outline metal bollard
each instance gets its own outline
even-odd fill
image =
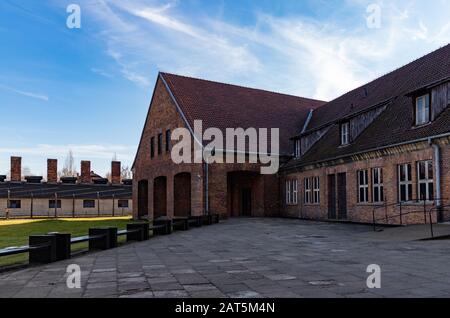
[[[44,264],[54,262],[57,260],[56,247],[56,235],[33,235],[29,237],[29,245],[31,249],[29,252],[29,264]]]
[[[89,240],[89,250],[104,250],[112,248],[117,247],[117,228],[111,228],[93,228],[89,229],[89,236],[99,236],[99,237]]]
[[[149,223],[129,223],[131,224],[127,224],[127,231],[128,231],[140,230],[136,232],[128,233],[127,234],[127,241],[141,241],[148,240],[149,238]]]
[[[48,233],[48,235],[54,235],[56,238],[56,260],[63,260],[70,259],[71,257],[71,234],[67,233],[66,233],[50,232],[52,233]]]

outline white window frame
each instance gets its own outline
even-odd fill
[[[415,107],[415,120],[416,126],[418,126],[426,124],[430,122],[431,121],[430,114],[431,114],[430,107],[430,96],[429,94],[425,94],[416,98]]]
[[[410,188],[412,192],[413,183],[412,180],[412,165],[409,163],[404,163],[406,164],[402,164],[398,165],[398,201],[401,202],[410,202],[412,199],[412,193],[411,194],[409,190]],[[401,191],[402,185],[405,189],[405,192],[406,200],[402,200],[401,195]],[[402,181],[401,178],[402,170],[404,170],[405,180]],[[411,176],[411,178],[408,177]]]
[[[372,171],[372,194],[373,202],[376,203],[383,203],[384,201],[384,190],[383,169],[381,168],[373,168]],[[378,175],[378,180],[375,180],[376,175]],[[376,200],[377,195],[375,194],[378,194],[378,200]]]
[[[295,158],[300,158],[301,156],[301,139],[297,139],[296,141],[295,139],[295,146],[294,144],[295,154]]]
[[[298,180],[294,179],[289,179],[291,180],[286,180],[286,204],[289,205],[297,205],[298,203]]]
[[[358,180],[357,179],[358,185],[358,203],[369,203],[369,184],[368,171],[370,171],[366,169],[364,170],[358,170],[357,174]],[[361,173],[364,173],[363,182],[365,183],[361,183]],[[361,196],[361,189],[364,190],[364,194],[362,198]]]
[[[350,122],[346,122],[341,124],[340,135],[341,133],[341,145],[346,145],[350,144]]]
[[[317,176],[312,178],[313,180],[313,191],[312,200],[313,204],[319,204],[320,202],[320,177]]]
[[[304,203],[307,204],[312,204],[312,185],[311,178],[305,178],[304,181]]]
[[[433,161],[431,160],[427,160],[425,161],[418,161],[417,164],[417,188],[418,200],[423,202],[420,188],[422,184],[425,184],[425,194],[426,196],[425,201],[432,201],[434,197],[434,180]],[[425,179],[421,179],[420,174],[420,168],[421,164],[425,164]],[[430,168],[432,172],[432,178],[430,178],[429,174]],[[430,184],[432,185],[430,190]]]

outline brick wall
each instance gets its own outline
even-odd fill
[[[120,184],[121,180],[121,162],[117,161],[112,161],[111,166],[111,183],[114,184]]]
[[[425,142],[409,147],[398,148],[388,151],[389,155],[377,154],[372,158],[315,169],[285,174],[281,177],[281,186],[283,190],[286,179],[297,179],[299,183],[299,204],[287,206],[284,202],[284,195],[283,193],[282,215],[319,220],[328,219],[328,175],[340,173],[346,173],[347,179],[347,219],[356,222],[372,222],[375,208],[375,217],[379,223],[390,223],[397,224],[401,222],[399,217],[394,218],[390,217],[400,214],[400,205],[395,205],[398,201],[398,190],[397,171],[399,164],[410,163],[412,167],[412,198],[418,198],[417,179],[417,161],[433,160],[433,149]],[[440,141],[442,152],[442,197],[447,198],[446,203],[450,204],[450,156],[450,147],[448,141]],[[320,176],[320,205],[304,205],[304,177]],[[403,216],[402,222],[412,224],[425,223],[423,203],[402,204],[401,208]],[[383,168],[385,203],[387,207],[382,204],[373,204],[372,172],[372,168]],[[358,203],[357,171],[368,169],[369,177],[369,203]],[[433,204],[426,204],[427,211],[433,208]],[[436,221],[436,214],[433,214],[433,221]],[[384,220],[387,215],[389,220]]]
[[[21,162],[22,158],[20,157],[11,157],[11,172],[10,177],[12,182],[20,182],[22,178],[21,173]]]

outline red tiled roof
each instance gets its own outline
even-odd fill
[[[220,128],[225,133],[225,128],[280,128],[280,154],[291,154],[290,137],[300,133],[311,109],[316,109],[326,102],[321,101],[233,85],[192,78],[165,73],[160,73],[192,128],[195,120],[202,120],[204,130],[210,127]]]

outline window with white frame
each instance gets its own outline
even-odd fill
[[[307,204],[311,204],[312,202],[312,193],[311,182],[311,178],[305,178],[304,181],[304,203]]]
[[[296,180],[287,180],[286,183],[286,204],[290,205],[294,205],[298,204],[298,181]]]
[[[365,203],[369,202],[369,185],[368,174],[368,170],[359,170],[358,173],[358,202],[361,203]]]
[[[411,164],[402,164],[398,166],[398,180],[399,188],[398,186],[399,192],[399,202],[407,202],[412,200],[412,192],[413,188],[412,179],[412,169]]]
[[[320,181],[319,177],[313,177],[313,203],[315,204],[319,204],[320,202]]]
[[[416,125],[422,125],[427,123],[430,122],[430,96],[431,95],[427,94],[416,98],[416,106],[415,111],[416,121]]]
[[[384,202],[384,193],[383,176],[383,172],[382,168],[376,168],[372,169],[372,180],[373,198],[373,202],[377,203],[381,203]]]
[[[348,122],[346,122],[341,124],[341,145],[348,145],[350,142],[350,123]]]
[[[433,164],[432,161],[421,161],[417,163],[418,175],[418,196],[421,201],[425,200],[429,201],[433,200],[434,196],[433,168]]]
[[[298,139],[296,140],[295,141],[294,146],[295,154],[295,158],[300,158],[301,156],[301,141],[302,140]]]

